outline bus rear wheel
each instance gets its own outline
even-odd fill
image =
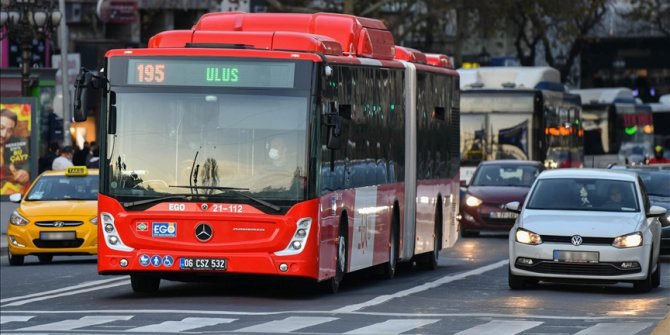
[[[160,283],[160,278],[158,277],[137,274],[130,276],[131,281],[131,285],[134,292],[139,293],[154,293],[158,291]]]
[[[433,270],[437,269],[438,265],[439,254],[441,250],[442,230],[442,221],[441,202],[438,202],[438,205],[435,216],[435,224],[433,240],[433,252],[425,253],[419,256],[417,260],[417,265],[420,269],[425,270]]]
[[[389,261],[383,265],[382,272],[382,278],[386,279],[390,279],[394,278],[397,270],[398,262],[398,252],[399,248],[398,241],[398,221],[395,209],[390,229],[389,242]]]

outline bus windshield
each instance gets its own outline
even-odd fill
[[[191,186],[233,187],[255,197],[264,199],[297,201],[305,198],[306,162],[308,94],[296,95],[296,91],[242,90],[208,89],[209,93],[188,88],[176,89],[112,87],[116,93],[117,123],[116,134],[108,145],[111,158],[106,190],[111,196],[126,198],[149,198],[173,194],[194,193],[219,193],[215,190],[187,189]],[[292,92],[283,95],[276,92]]]

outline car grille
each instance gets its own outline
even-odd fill
[[[35,223],[37,226],[44,227],[72,227],[81,225],[84,223],[81,221],[40,221]]]
[[[530,265],[514,264],[517,268],[532,272],[550,274],[575,275],[606,276],[612,276],[629,274],[634,273],[638,273],[642,270],[640,268],[626,269],[620,269],[615,264],[609,263],[597,263],[593,264],[573,263],[562,263],[550,261],[540,261],[538,264]]]
[[[78,238],[72,240],[50,240],[34,239],[33,242],[37,247],[42,248],[73,248],[80,247],[84,243],[84,239]]]
[[[589,237],[582,237],[582,244],[610,245],[614,242],[614,238]],[[561,243],[572,244],[571,241],[572,236],[565,236],[545,235],[541,235],[542,242],[555,243]]]

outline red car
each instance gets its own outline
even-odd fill
[[[543,164],[535,161],[513,160],[493,160],[480,163],[466,188],[460,203],[460,225],[462,237],[469,237],[478,236],[481,231],[490,231],[507,232],[514,224],[517,214],[505,210],[504,205],[509,202],[516,201],[523,202],[534,180],[544,169]]]

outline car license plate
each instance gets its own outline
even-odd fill
[[[553,255],[554,261],[562,262],[577,263],[597,263],[599,260],[599,252],[581,251],[566,251],[554,250]]]
[[[507,212],[492,212],[489,214],[490,218],[497,219],[516,219],[518,216],[518,214],[513,212],[509,212],[505,211]]]
[[[226,270],[227,266],[227,259],[219,258],[180,258],[180,269],[185,270]]]
[[[73,240],[76,238],[76,234],[73,230],[68,232],[40,232],[40,239],[45,240]]]

